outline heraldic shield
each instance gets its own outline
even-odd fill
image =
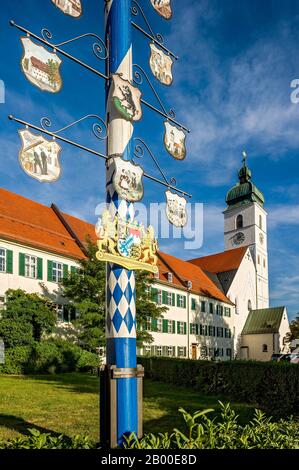
[[[115,157],[114,160],[115,169],[113,177],[113,183],[116,190],[120,197],[130,202],[136,202],[142,199],[144,190],[142,178],[144,173],[142,167],[129,161],[125,161],[120,157]]]
[[[122,78],[117,74],[112,74],[113,83],[112,100],[115,107],[119,114],[125,119],[129,121],[136,121],[140,120],[142,116],[141,101],[141,94],[140,90],[132,85],[129,81]]]
[[[54,93],[59,92],[62,86],[62,80],[60,74],[61,59],[54,53],[50,53],[42,46],[37,45],[30,39],[26,37],[22,37],[21,40],[24,50],[24,54],[21,63],[22,69],[27,79],[33,84],[42,90]]]
[[[186,207],[187,203],[186,199],[168,190],[166,192],[167,205],[166,203],[166,214],[168,219],[170,223],[177,227],[184,227],[188,220]]]
[[[172,125],[168,122],[164,122],[165,130],[164,141],[165,147],[169,154],[173,156],[176,160],[183,160],[186,156],[186,148],[185,144],[186,136],[184,132],[176,127]]]
[[[41,135],[36,135],[27,130],[24,129],[19,131],[19,133],[22,143],[22,148],[19,154],[19,160],[22,168],[27,174],[41,182],[54,182],[60,177],[61,171],[61,167],[59,157],[61,149],[57,142],[52,140],[50,141],[46,139]]]
[[[62,12],[76,18],[80,17],[82,14],[82,8],[81,1],[79,0],[52,0],[55,6],[59,8]]]
[[[172,18],[171,0],[151,0],[152,5],[157,12],[163,17],[168,20]]]
[[[97,259],[101,261],[112,262],[128,269],[141,270],[145,270],[153,273],[158,272],[157,263],[158,259],[156,253],[158,248],[158,244],[154,232],[154,228],[150,225],[146,230],[143,225],[134,219],[124,219],[119,216],[111,216],[108,210],[105,210],[96,225],[95,229],[98,239],[97,243],[98,251],[96,255]]]
[[[150,62],[149,60],[151,70],[153,74],[162,84],[167,85],[171,85],[173,81],[172,70],[173,60],[166,54],[161,50],[156,47],[152,42],[150,45],[151,51]]]

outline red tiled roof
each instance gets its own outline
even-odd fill
[[[77,259],[84,257],[81,250],[76,242],[61,222],[52,209],[48,207],[6,190],[0,188],[0,236],[6,239],[19,242],[27,245],[46,250]],[[90,228],[90,224],[85,223],[88,231]]]
[[[159,252],[158,269],[159,267],[159,279],[163,281],[167,282],[167,273],[170,272],[173,274],[173,285],[186,288],[186,281],[192,281],[192,288],[191,290],[205,296],[211,297],[227,303],[232,303],[225,295],[212,281],[203,271],[200,267],[165,253]]]
[[[48,74],[49,74],[49,70],[48,65],[44,63],[35,57],[33,55],[31,58],[31,62],[34,67],[37,68],[42,71]]]
[[[218,273],[230,271],[238,269],[244,256],[246,252],[248,247],[246,246],[211,255],[199,258],[192,259],[188,262],[197,266],[206,271],[213,273]]]

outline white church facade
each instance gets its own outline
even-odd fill
[[[148,318],[146,324],[138,327],[149,330],[154,340],[137,352],[143,354],[198,359],[230,360],[234,358],[268,360],[274,353],[287,352],[288,346],[285,341],[289,326],[285,307],[269,308],[267,237],[267,214],[264,208],[264,196],[251,181],[251,173],[245,162],[239,172],[239,182],[227,193],[226,200],[227,206],[224,212],[224,252],[185,261],[160,251],[158,257],[159,272],[149,293],[153,302],[166,306],[167,310],[160,319]],[[57,304],[59,324],[65,326],[73,320],[74,315],[61,295],[60,284],[61,278],[78,267],[78,261],[86,256],[84,245],[88,235],[95,243],[96,239],[93,225],[62,212],[54,205],[47,207],[0,188],[0,304],[5,302],[5,291],[18,288],[47,295]]]

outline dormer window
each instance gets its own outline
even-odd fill
[[[238,229],[243,228],[243,216],[240,214],[239,214],[236,219],[236,228]]]
[[[192,281],[189,281],[189,279],[186,283],[186,285],[188,289],[192,289]]]
[[[169,272],[167,274],[167,279],[169,283],[172,283],[173,281],[173,274]]]

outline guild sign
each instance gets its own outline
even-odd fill
[[[163,17],[168,20],[172,18],[171,0],[151,0],[151,2],[155,10]]]
[[[132,85],[129,81],[122,78],[117,74],[112,75],[113,83],[112,99],[116,109],[123,118],[129,121],[136,121],[140,120],[142,116],[141,103],[141,94],[140,90]]]
[[[81,1],[79,0],[52,0],[52,1],[55,5],[57,7],[64,13],[77,18],[81,16],[82,14],[82,8]]]
[[[21,63],[22,69],[27,79],[33,84],[42,90],[54,93],[56,93],[60,91],[62,85],[62,81],[59,70],[62,60],[54,53],[50,53],[42,46],[37,45],[27,37],[22,37],[21,40],[24,50],[24,54]]]
[[[158,272],[157,263],[157,257],[156,253],[158,246],[157,241],[154,235],[154,229],[150,225],[146,230],[144,226],[135,220],[122,218],[118,215],[112,217],[107,209],[105,209],[95,228],[98,239],[97,244],[99,250],[96,255],[97,260],[111,262],[117,264],[127,269],[144,270],[151,272]]]
[[[143,195],[143,181],[142,183],[143,170],[140,166],[128,161],[123,160],[121,157],[115,157],[114,160],[115,169],[113,177],[113,183],[116,190],[120,197],[130,202],[136,202],[142,199]]]
[[[177,227],[184,227],[187,222],[187,215],[186,206],[187,202],[185,198],[181,197],[176,194],[168,190],[166,192],[167,203],[166,208],[166,214],[168,219],[170,223]]]
[[[152,42],[150,45],[151,51],[150,62],[149,60],[151,70],[153,74],[162,84],[167,85],[171,85],[173,80],[172,71],[173,60],[161,50],[156,47]]]
[[[41,182],[53,182],[58,179],[61,173],[61,168],[59,158],[61,147],[54,141],[47,140],[41,135],[34,134],[27,130],[24,129],[19,131],[22,142],[22,148],[19,154],[19,161],[24,171],[30,176]]]
[[[176,160],[183,160],[186,155],[186,149],[185,142],[186,136],[184,132],[176,127],[172,125],[168,122],[164,122],[165,130],[164,141],[165,147],[169,154],[173,156]]]

